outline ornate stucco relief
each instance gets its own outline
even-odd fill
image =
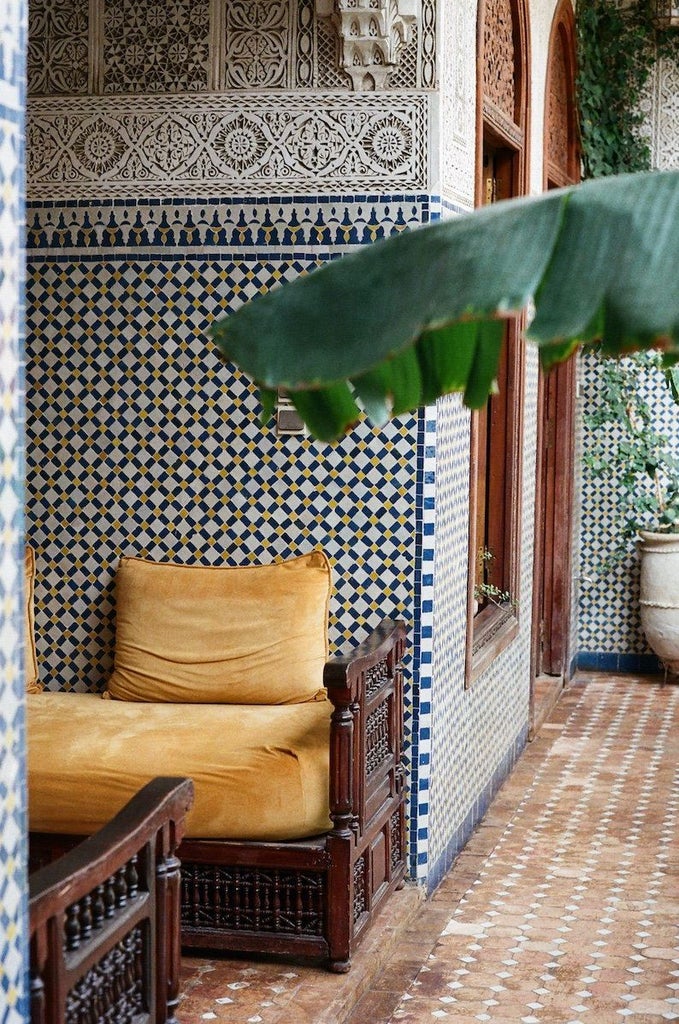
[[[650,112],[652,163],[656,169],[679,169],[679,62],[666,58],[658,61],[655,70],[652,85],[652,96]]]
[[[140,94],[250,90],[331,88],[354,89],[435,87],[436,72],[436,0],[162,0],[30,0],[29,92],[33,95]]]
[[[53,4],[45,0],[32,0],[29,6],[29,43],[27,53],[27,72],[30,91],[42,94],[85,94],[92,88],[89,80],[90,24],[88,0],[54,0]]]
[[[210,7],[205,0],[115,0],[105,0],[101,14],[102,33],[99,42],[102,57],[100,91],[111,93],[146,92],[203,91],[208,88],[210,57]]]
[[[396,192],[427,190],[426,162],[427,96],[415,95],[382,97],[372,94],[314,94],[312,102],[299,94],[241,93],[206,97],[127,97],[123,108],[113,97],[91,97],[74,102],[66,99],[32,100],[28,110],[30,199],[162,196],[170,192],[187,196],[217,194],[224,188],[257,194],[274,189],[292,192],[331,190]]]
[[[441,157],[441,197],[456,206],[471,208],[474,202],[476,70],[476,12],[462,4],[447,0],[443,8],[442,29],[443,58],[441,62],[441,113],[442,135],[440,147]]]
[[[224,10],[226,47],[225,62],[225,84],[227,88],[239,88],[243,89],[285,87],[289,84],[287,78],[287,54],[290,50],[292,25],[291,6],[286,0],[274,0],[270,3],[259,0],[231,0]]]

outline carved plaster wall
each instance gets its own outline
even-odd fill
[[[341,89],[434,88],[436,77],[436,0],[260,0],[32,0],[30,7],[29,84],[34,95],[63,95],[196,92],[231,90],[333,88]]]
[[[218,194],[237,190],[243,194],[367,192],[420,192],[428,190],[428,96],[416,87],[432,88],[436,78],[435,0],[371,0],[354,8],[344,0],[317,11],[313,0],[212,0],[208,3],[185,0],[32,0],[30,16],[29,71],[30,182],[32,199]],[[376,85],[399,89],[398,94],[349,94],[352,84],[362,86],[366,73]],[[378,73],[369,63],[385,39],[394,36]],[[352,36],[354,22],[360,22],[361,40]]]
[[[652,166],[658,169],[679,169],[679,62],[666,58],[657,62],[651,85],[651,98],[649,114],[651,129]]]
[[[127,96],[123,105],[114,97],[98,97],[34,99],[29,106],[29,171],[32,198],[193,195],[238,190],[247,195],[273,190],[310,193],[424,191],[427,187],[427,96],[415,94],[389,97],[388,104],[377,94],[314,94],[313,103],[298,93],[270,94],[263,92],[190,97]]]
[[[443,207],[471,209],[474,203],[474,187],[476,104],[476,5],[459,3],[454,0],[446,0],[442,5],[441,43],[442,47],[440,100],[441,108],[440,168]]]

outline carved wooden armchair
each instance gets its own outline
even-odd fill
[[[187,779],[158,778],[147,784],[106,827],[56,860],[33,873],[30,878],[30,1024],[90,1024],[103,1021],[119,1024],[174,1024],[179,985],[180,943],[179,930],[180,908],[179,865],[176,852],[183,833],[185,818],[193,799],[193,784]]]

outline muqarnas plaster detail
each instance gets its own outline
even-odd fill
[[[392,96],[387,101],[371,94],[314,94],[312,102],[301,93],[244,93],[203,97],[127,97],[123,111],[113,97],[84,98],[75,106],[66,99],[34,100],[28,107],[30,199],[162,196],[169,188],[185,196],[217,194],[222,187],[317,193],[321,187],[336,189],[339,181],[343,192],[370,190],[384,192],[427,191],[426,154],[427,97],[422,95]]]
[[[391,72],[399,65],[402,53],[410,39],[419,14],[419,0],[316,0],[317,15],[322,18],[330,18],[339,38],[339,65],[350,80],[355,91],[368,91],[386,88],[389,83]]]

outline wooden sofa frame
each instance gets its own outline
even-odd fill
[[[377,910],[389,892],[402,885],[406,871],[405,794],[402,758],[403,732],[403,682],[400,664],[405,648],[405,623],[385,619],[363,643],[346,655],[333,656],[325,665],[324,684],[334,707],[331,718],[329,803],[332,828],[327,834],[303,841],[261,842],[185,839],[177,851],[182,863],[181,944],[188,949],[241,951],[247,953],[323,959],[334,972],[343,973],[350,969],[351,956]],[[31,833],[31,850],[38,856],[53,856],[67,838]]]
[[[180,874],[176,851],[183,834],[185,817],[193,801],[193,785],[189,779],[159,778],[147,784],[108,825],[54,861],[31,874],[29,906],[30,934],[30,1024],[89,1024],[93,1021],[123,1024],[174,1024],[179,992],[180,943]]]

